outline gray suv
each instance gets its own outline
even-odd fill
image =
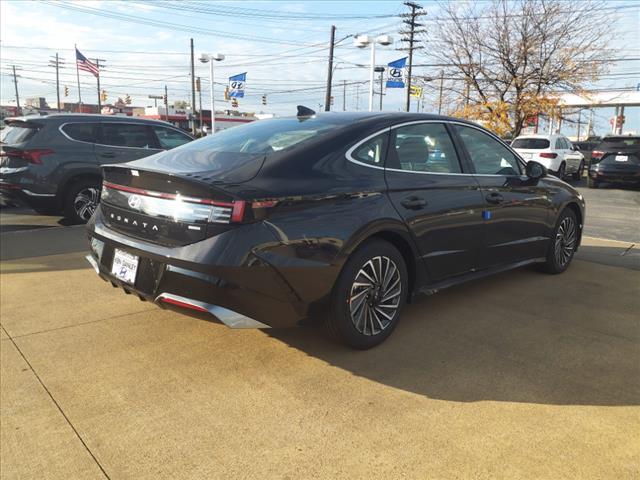
[[[0,194],[5,200],[18,199],[27,204],[40,213],[62,213],[75,222],[86,222],[92,215],[99,201],[102,180],[100,166],[106,164],[121,163],[135,160],[193,141],[191,136],[165,122],[129,117],[77,114],[54,114],[46,116],[30,116],[5,119],[5,126],[0,135]]]

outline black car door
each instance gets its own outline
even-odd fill
[[[484,202],[484,219],[486,242],[486,247],[479,264],[480,268],[512,264],[521,261],[545,256],[548,238],[547,218],[551,203],[546,187],[524,175],[524,164],[510,149],[495,137],[478,128],[460,124],[455,124],[454,129],[463,148],[466,160],[474,170],[475,177],[481,188]]]
[[[406,223],[413,235],[432,283],[476,269],[479,252],[483,245],[483,228],[481,214],[483,202],[478,185],[474,177],[463,172],[458,155],[445,123],[432,122],[414,122],[392,128],[392,132],[385,167],[385,173],[389,196],[394,206]]]

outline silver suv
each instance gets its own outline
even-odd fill
[[[136,160],[193,141],[191,136],[165,122],[128,117],[79,114],[54,114],[46,116],[31,116],[6,119],[0,138],[0,194],[5,200],[18,199],[27,204],[39,213],[62,213],[74,222],[83,223],[90,218],[98,204],[102,179],[100,167],[105,164],[121,163]]]

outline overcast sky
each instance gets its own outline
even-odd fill
[[[215,64],[216,95],[217,109],[224,108],[223,87],[230,75],[247,72],[246,97],[240,100],[240,110],[292,114],[299,103],[316,109],[323,102],[327,68],[327,47],[331,24],[337,25],[336,40],[359,33],[392,35],[396,41],[401,24],[397,15],[408,10],[400,1],[361,1],[163,2],[138,0],[120,1],[29,1],[3,0],[0,5],[1,104],[15,104],[10,65],[18,67],[20,97],[44,96],[51,104],[55,103],[55,70],[47,66],[50,56],[58,52],[67,64],[61,72],[61,85],[70,87],[68,101],[77,101],[77,87],[73,48],[75,43],[86,57],[104,59],[106,66],[101,75],[102,87],[109,93],[108,103],[129,94],[136,106],[152,105],[149,94],[162,94],[166,83],[170,100],[190,100],[189,39],[194,37],[196,57],[202,52],[226,54],[226,59]],[[343,85],[346,81],[346,110],[367,109],[368,74],[369,52],[354,48],[352,38],[346,38],[336,48],[336,68],[334,78],[334,109],[341,110],[343,105]],[[612,47],[620,48],[619,57],[640,58],[640,1],[612,1],[607,5],[620,8],[614,25],[605,27],[611,30]],[[607,77],[597,84],[596,88],[635,87],[640,81],[640,60],[614,63]],[[83,102],[97,103],[96,79],[89,73],[80,71]],[[377,64],[384,64],[402,57],[400,41],[391,46],[377,48]],[[209,67],[196,61],[196,76],[202,77],[203,107],[208,108]],[[384,101],[384,110],[397,110],[403,107],[402,91],[389,89]],[[437,2],[424,1],[426,27],[439,15]],[[637,108],[627,111],[627,128],[640,131],[640,116]],[[596,119],[601,134],[605,133],[612,110],[597,110]],[[437,75],[437,68],[419,67],[415,74]],[[416,57],[415,63],[429,63],[429,53],[427,49]],[[437,95],[436,88],[426,88],[427,102],[433,103]],[[261,106],[261,98],[266,93],[268,104]]]

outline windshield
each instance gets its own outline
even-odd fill
[[[6,122],[6,127],[0,132],[0,140],[3,144],[7,144],[9,145],[21,143],[29,139],[38,131],[38,127],[33,124],[28,124],[24,122],[12,121],[14,122]]]
[[[511,143],[512,148],[517,149],[545,149],[549,148],[550,144],[549,139],[539,138],[517,138]]]

